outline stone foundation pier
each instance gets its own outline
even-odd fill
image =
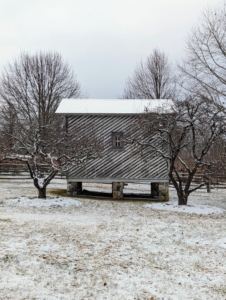
[[[82,182],[68,182],[67,185],[67,195],[73,196],[77,196],[82,194]]]
[[[162,201],[169,201],[169,183],[165,182],[161,182],[157,183],[158,182],[152,182],[151,185],[151,197],[157,200]]]
[[[112,185],[112,196],[114,200],[122,200],[123,198],[123,193],[124,183],[122,182],[113,182]]]
[[[152,182],[151,185],[151,197],[155,199],[155,198],[158,199],[159,195],[159,183],[155,182]]]
[[[169,201],[169,183],[167,182],[163,182],[159,183],[159,201]]]

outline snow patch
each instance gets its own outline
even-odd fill
[[[8,206],[15,206],[32,207],[41,208],[46,207],[44,208],[55,207],[60,207],[65,208],[73,206],[79,207],[82,203],[79,201],[68,198],[58,197],[42,199],[36,198],[19,197],[19,198],[14,199],[5,201],[5,204]]]
[[[142,206],[145,208],[150,208],[158,210],[164,210],[176,212],[180,212],[192,214],[208,215],[215,214],[220,214],[224,212],[224,210],[220,208],[212,206],[206,205],[195,204],[189,205],[178,205],[176,201],[171,201],[173,202],[156,203],[146,204]]]
[[[217,244],[221,247],[226,249],[226,238],[221,238],[223,239],[219,239],[217,242]]]

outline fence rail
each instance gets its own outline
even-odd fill
[[[209,191],[213,188],[216,187],[222,189],[226,189],[226,176],[224,176],[221,174],[216,174],[213,176],[209,176],[208,178],[208,174],[197,173],[193,178],[193,180],[191,184],[191,187],[196,185],[199,184],[203,183],[206,185],[201,188],[206,188],[208,192]],[[185,183],[188,177],[188,175],[189,174],[180,172],[179,175],[181,179],[182,183]],[[176,174],[173,174],[175,180],[178,181]],[[171,181],[168,183],[172,186],[173,185]]]
[[[30,175],[28,168],[26,164],[18,164],[4,163],[0,163],[0,180],[7,179],[21,179],[21,180],[25,179],[29,179],[31,178]],[[55,177],[57,179],[65,179],[66,177],[66,172],[64,172],[58,171],[58,172]],[[45,174],[47,172],[48,166],[46,165],[39,165],[41,172],[41,173]]]
[[[28,168],[26,164],[14,163],[0,163],[0,180],[9,179],[19,179],[17,180],[30,179],[30,174]],[[202,188],[210,189],[215,187],[223,189],[226,189],[226,176],[219,175],[215,175],[213,179],[211,179],[208,181],[204,180],[204,174],[196,174],[193,179],[191,186],[194,186],[201,183],[205,183],[205,186]],[[58,179],[66,179],[66,172],[60,172],[60,171],[56,174],[55,178]],[[48,166],[46,165],[39,165],[40,169],[44,175],[47,170]],[[187,173],[180,173],[180,177],[182,180],[182,182],[186,182],[187,177]],[[174,177],[177,181],[176,175],[175,173]],[[172,182],[169,182],[170,186],[172,186]]]

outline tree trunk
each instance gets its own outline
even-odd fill
[[[38,198],[40,198],[45,199],[46,197],[46,188],[38,188]]]
[[[46,185],[43,187],[44,186],[40,187],[39,182],[37,178],[35,178],[33,182],[34,182],[34,186],[38,189],[38,198],[45,199],[46,197]]]
[[[176,189],[178,198],[178,205],[187,205],[188,197],[188,195],[185,195],[185,194],[182,187],[181,178],[178,178],[179,181],[180,179],[180,183],[178,183],[175,179],[173,175],[173,168],[172,168],[169,173],[169,177],[173,184],[175,189]]]
[[[186,195],[183,193],[181,193],[177,192],[178,196],[178,205],[187,205],[188,195]]]

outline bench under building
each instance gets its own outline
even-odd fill
[[[57,109],[57,113],[65,115],[69,134],[83,137],[87,137],[91,136],[99,140],[103,143],[103,148],[101,157],[96,159],[87,161],[85,164],[74,166],[67,172],[67,190],[69,195],[78,195],[82,193],[82,183],[112,183],[112,195],[113,199],[123,199],[123,189],[125,184],[130,183],[146,183],[150,184],[150,198],[156,198],[163,202],[169,200],[169,192],[168,185],[169,183],[167,162],[159,155],[152,152],[150,147],[143,148],[135,146],[129,142],[140,135],[139,130],[136,126],[137,122],[144,112],[146,107],[151,111],[155,111],[157,107],[171,107],[173,101],[169,100],[117,99],[63,99]],[[165,108],[162,113],[167,113]]]

